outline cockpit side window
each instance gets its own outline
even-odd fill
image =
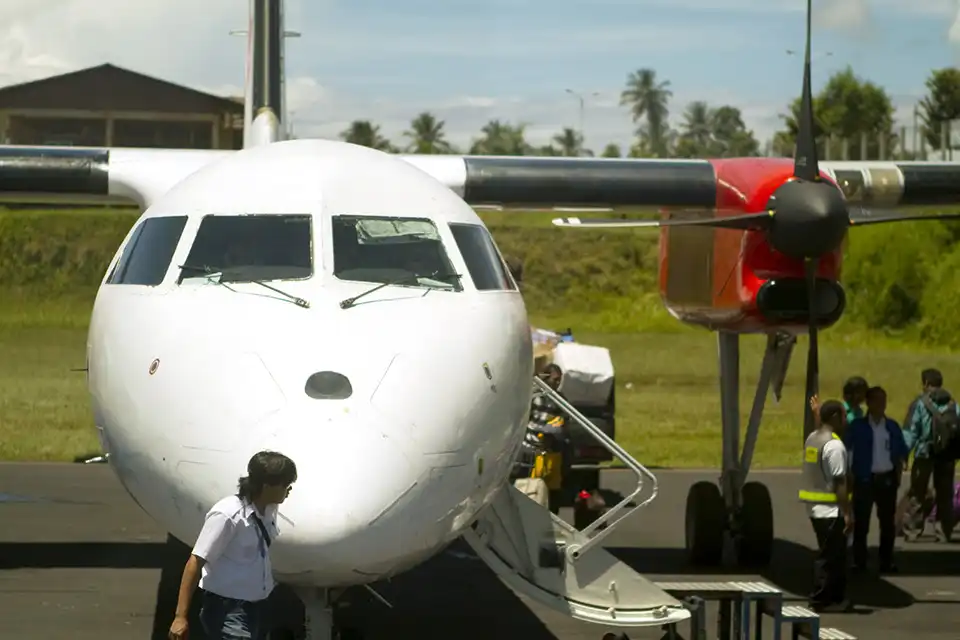
[[[313,276],[312,216],[303,214],[291,215],[270,214],[266,215],[245,215],[207,215],[202,219],[182,272],[182,279],[204,277],[208,272],[221,273],[220,282],[248,282],[256,280],[298,280]]]
[[[455,273],[435,224],[427,219],[338,215],[332,217],[332,245],[334,261],[334,276],[341,280],[396,284],[400,286],[425,286],[461,291],[462,287]]]
[[[187,216],[150,217],[142,221],[132,235],[107,280],[107,284],[156,286],[162,283],[167,272],[187,221]]]
[[[481,291],[504,290],[517,290],[516,284],[509,274],[506,266],[498,251],[492,238],[486,228],[480,225],[461,223],[450,223],[451,230],[472,279],[477,289]]]

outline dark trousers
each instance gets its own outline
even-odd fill
[[[853,495],[854,529],[853,550],[854,562],[859,568],[867,564],[867,538],[870,526],[870,518],[874,505],[880,530],[879,560],[881,567],[890,566],[892,560],[896,531],[895,521],[899,481],[898,474],[894,471],[873,475],[868,479],[858,479],[854,482]]]
[[[835,518],[810,518],[817,538],[819,552],[814,563],[814,588],[810,597],[811,604],[823,606],[840,603],[845,599],[847,576],[847,540],[844,531],[844,521],[842,517]]]
[[[270,630],[268,617],[267,600],[252,602],[223,597],[208,591],[204,591],[200,613],[201,624],[208,640],[265,640]]]
[[[956,462],[951,459],[933,457],[915,459],[911,471],[910,494],[913,504],[917,506],[922,505],[932,476],[937,514],[937,519],[945,535],[950,536],[954,526],[954,493],[955,471]],[[914,521],[910,524],[917,529],[922,527],[923,514],[919,513],[922,509],[916,509],[914,513]]]

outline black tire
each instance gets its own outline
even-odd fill
[[[747,482],[743,487],[741,494],[741,510],[739,516],[739,529],[736,541],[737,563],[742,567],[765,567],[769,565],[772,553],[774,532],[772,500],[768,489],[764,484],[757,482]]]
[[[718,566],[722,561],[724,537],[727,526],[726,506],[718,486],[710,481],[699,481],[691,487],[687,496],[685,524],[685,543],[689,561],[696,566]]]

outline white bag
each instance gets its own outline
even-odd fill
[[[520,491],[545,508],[549,510],[549,491],[545,481],[541,478],[519,478],[514,481],[514,486]]]
[[[607,403],[614,381],[614,369],[609,350],[602,347],[586,345],[574,342],[560,342],[554,349],[553,362],[561,368],[563,375],[560,390],[572,405],[603,406]]]

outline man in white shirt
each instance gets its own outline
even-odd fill
[[[843,404],[833,399],[821,404],[815,395],[810,400],[817,426],[805,441],[800,500],[807,503],[809,516],[817,538],[819,552],[814,565],[814,589],[810,596],[810,606],[818,611],[846,611],[851,606],[845,595],[847,578],[847,537],[853,526],[847,478],[846,448],[840,438],[846,423],[846,412]]]
[[[265,640],[270,630],[266,614],[267,599],[274,587],[269,552],[270,545],[279,533],[276,523],[278,505],[284,501],[297,477],[296,464],[284,454],[262,450],[249,460],[247,469],[248,475],[239,479],[238,494],[220,499],[207,513],[204,524],[183,573],[175,617],[168,636],[170,640],[186,640],[188,629],[187,617],[192,597],[197,586],[204,590],[199,620],[209,640]]]

